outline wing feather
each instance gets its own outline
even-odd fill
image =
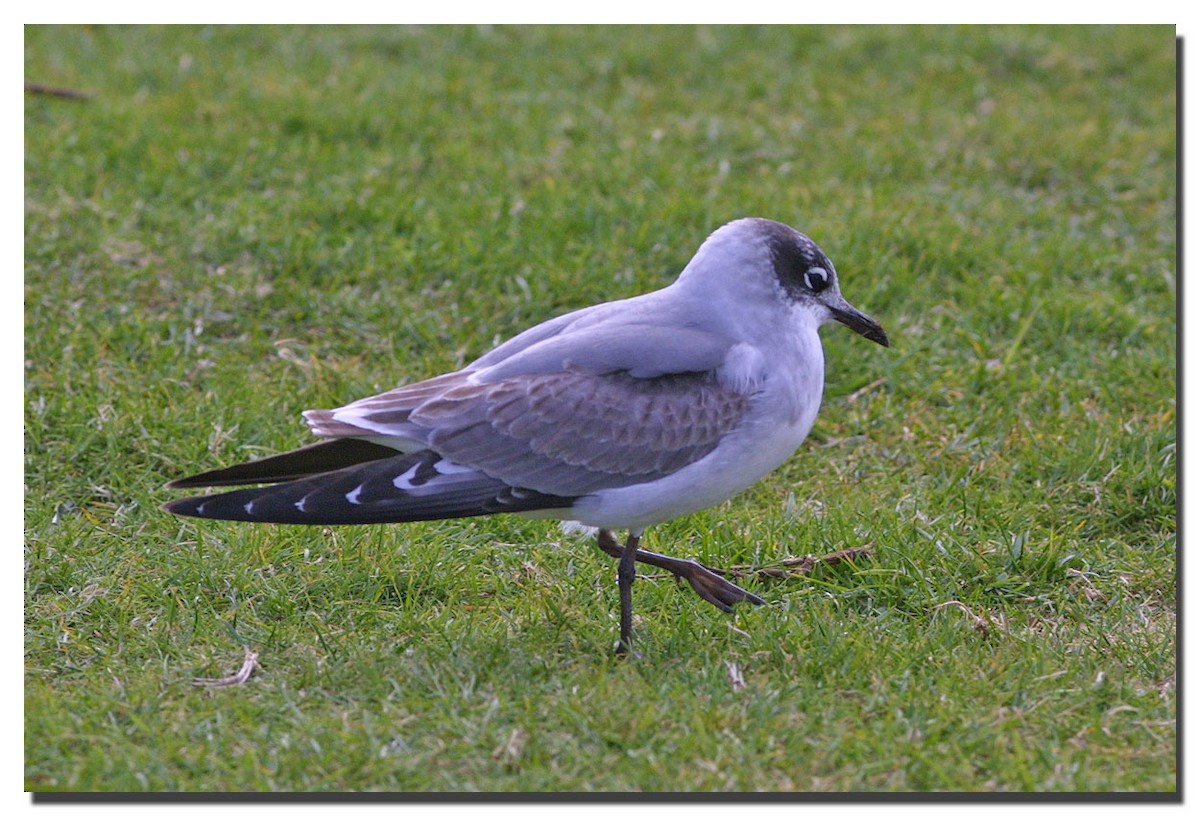
[[[274,485],[174,500],[163,507],[174,514],[210,519],[297,524],[363,524],[428,520],[568,507],[574,498],[528,490],[515,490],[503,482],[467,468],[445,466],[441,457],[432,451],[396,455],[395,451],[387,458]]]
[[[410,412],[408,422],[427,430],[429,446],[454,462],[480,470],[507,483],[558,495],[640,483],[667,475],[706,456],[737,423],[747,408],[748,396],[725,386],[709,373],[679,374],[644,379],[621,372],[599,374],[571,369],[560,373],[516,376],[493,384],[469,383],[456,386]]]
[[[663,343],[651,342],[662,329],[643,325],[635,332],[618,331],[615,327],[562,334],[511,351],[491,366],[478,365],[362,399],[337,409],[304,412],[315,433],[329,437],[358,437],[409,452],[428,449],[459,465],[472,468],[512,486],[560,496],[577,496],[596,490],[638,484],[668,475],[708,455],[747,411],[750,395],[721,381],[714,373],[728,351],[729,341],[701,331],[673,329]],[[681,331],[690,341],[680,346]]]
[[[312,475],[340,469],[352,465],[395,456],[396,450],[359,439],[345,438],[314,444],[292,451],[172,481],[167,486],[173,488],[187,488],[259,484],[291,481]]]

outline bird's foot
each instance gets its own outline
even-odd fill
[[[742,601],[764,606],[765,601],[758,596],[734,584],[695,561],[681,561],[677,564],[667,568],[677,577],[686,579],[695,592],[702,598],[723,611],[732,613],[732,604]]]
[[[642,653],[623,641],[618,640],[615,646],[614,652],[617,657],[628,660],[639,660],[643,658]]]
[[[636,553],[636,560],[668,571],[679,579],[685,579],[700,597],[725,612],[733,612],[732,604],[742,601],[764,606],[764,600],[732,583],[698,562],[671,557],[639,548]],[[598,539],[600,549],[614,558],[619,558],[625,553],[610,530],[601,530]]]

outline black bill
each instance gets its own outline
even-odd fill
[[[841,307],[832,309],[832,314],[837,321],[847,326],[864,337],[886,347],[889,346],[889,340],[882,326],[875,320],[847,303],[844,303]]]

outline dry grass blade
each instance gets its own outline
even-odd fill
[[[64,87],[58,87],[32,82],[25,82],[24,89],[26,93],[41,95],[45,95],[68,99],[83,101],[87,100],[91,98],[91,94],[86,92]]]
[[[728,674],[728,678],[732,688],[736,691],[740,691],[747,687],[740,668],[735,662],[726,661],[726,665]]]
[[[212,688],[245,684],[258,664],[258,654],[246,648],[244,654],[244,660],[242,666],[235,674],[220,678],[193,678],[192,685]]]
[[[819,556],[810,555],[782,560],[769,567],[755,567],[751,565],[737,565],[726,568],[709,567],[711,571],[727,577],[740,578],[765,578],[784,579],[807,576],[817,564],[830,565],[857,560],[868,556],[871,551],[871,544],[845,549]]]

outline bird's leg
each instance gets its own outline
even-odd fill
[[[637,656],[632,649],[632,587],[636,574],[636,563],[640,536],[631,530],[619,559],[617,574],[620,599],[620,628],[619,639],[616,649],[618,655],[630,654]]]
[[[743,600],[758,605],[765,603],[761,598],[741,588],[715,573],[696,561],[675,558],[638,548],[636,552],[636,560],[669,571],[678,578],[686,579],[699,596],[723,611],[732,613],[732,604]],[[617,542],[616,537],[611,530],[600,529],[597,542],[600,549],[614,558],[622,558],[625,551]]]

